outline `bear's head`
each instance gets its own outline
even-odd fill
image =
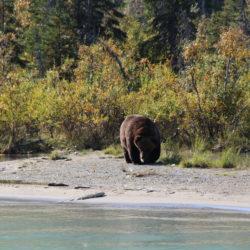
[[[151,163],[156,161],[159,157],[160,152],[160,148],[159,141],[153,136],[139,136],[141,135],[137,136],[136,137],[134,142],[140,153],[140,159],[142,163]]]

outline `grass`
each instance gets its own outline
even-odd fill
[[[214,162],[212,155],[213,154],[208,152],[204,152],[202,153],[194,153],[194,155],[189,159],[184,161],[183,160],[181,164],[183,167],[190,168],[208,168],[215,167]]]
[[[123,168],[122,166],[121,171],[125,173],[128,172],[126,168],[124,166]]]
[[[195,138],[191,150],[183,147],[181,148],[178,143],[170,142],[165,143],[161,145],[162,150],[160,157],[158,161],[166,165],[179,165],[188,168],[234,168],[245,169],[250,167],[250,154],[241,154],[236,150],[232,148],[227,149],[219,153],[216,153],[209,151],[210,145],[203,139],[199,137]],[[110,154],[118,158],[123,158],[123,153],[120,145],[114,144],[104,149],[103,152],[106,154]],[[126,169],[121,169],[122,172],[126,172]]]
[[[154,171],[150,170],[149,171],[137,172],[133,173],[129,173],[130,176],[135,177],[144,177],[156,175],[155,176],[157,175],[158,176],[160,175]]]
[[[240,160],[239,156],[239,152],[232,148],[229,148],[229,149],[223,152],[222,153],[219,162],[219,166],[223,168],[234,168],[238,165],[239,165]]]
[[[51,152],[49,156],[50,159],[53,160],[58,160],[65,159],[66,158],[63,152],[56,150],[55,150]]]
[[[246,160],[243,160],[243,157],[240,156],[239,152],[232,148],[230,148],[218,154],[215,154],[209,151],[197,153],[197,152],[193,153],[192,157],[184,161],[180,164],[184,167],[191,168],[191,167],[198,168],[237,168],[235,167],[241,168],[245,163],[246,165]]]
[[[237,176],[233,173],[224,173],[220,174],[215,174],[215,176],[221,176],[229,177],[233,177]]]
[[[250,154],[244,153],[240,154],[240,151],[233,148],[229,148],[219,153],[215,153],[208,150],[210,145],[203,140],[198,138],[199,139],[195,139],[194,144],[190,150],[173,145],[162,145],[163,150],[162,151],[159,161],[166,165],[179,165],[188,168],[232,168],[245,169],[250,167]]]
[[[239,155],[240,161],[239,167],[242,169],[245,169],[250,168],[250,155],[249,153],[247,154]]]
[[[123,152],[121,146],[118,144],[113,144],[102,150],[105,154],[109,154],[115,156],[117,158],[123,158],[124,156],[123,157]]]
[[[93,152],[95,150],[91,149],[86,149],[80,152],[79,153],[80,156],[84,156],[88,154],[89,153]]]
[[[171,164],[178,165],[180,163],[182,158],[179,152],[169,151],[167,152],[166,152],[162,154],[161,155],[161,156],[159,160],[159,162],[161,162],[166,165],[173,165]]]
[[[209,145],[204,139],[200,137],[196,137],[193,142],[192,145],[192,152],[197,153],[202,153],[208,150],[209,146]]]
[[[170,142],[166,142],[166,143],[161,145],[161,149],[162,148],[160,157],[158,161],[166,165],[178,165],[181,161],[182,157],[180,152],[180,148],[178,143]]]

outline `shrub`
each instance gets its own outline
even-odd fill
[[[190,136],[198,135],[202,136],[207,140],[223,138],[227,130],[236,132],[243,126],[247,126],[246,120],[249,113],[249,62],[247,58],[249,57],[249,40],[240,29],[230,28],[229,30],[222,33],[219,42],[212,45],[207,42],[206,34],[198,34],[196,40],[186,47],[184,54],[186,61],[186,69],[184,72],[179,85],[178,95],[181,106],[183,110],[183,117],[181,125],[182,129],[188,132]]]

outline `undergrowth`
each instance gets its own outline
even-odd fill
[[[123,158],[123,152],[121,146],[118,144],[114,144],[112,145],[111,145],[102,150],[105,154],[109,154],[115,156],[117,158]]]

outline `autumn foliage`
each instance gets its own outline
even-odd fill
[[[62,144],[84,148],[100,148],[118,141],[119,126],[126,116],[137,113],[156,121],[161,131],[163,141],[174,140],[181,144],[189,144],[197,137],[201,137],[212,146],[219,143],[230,144],[239,148],[250,148],[250,77],[249,68],[250,50],[249,37],[246,31],[237,26],[229,24],[216,28],[216,18],[222,18],[215,15],[211,17],[212,27],[206,18],[201,19],[197,25],[193,16],[196,10],[194,5],[184,7],[190,8],[192,32],[196,33],[183,35],[182,29],[188,32],[188,27],[181,27],[175,38],[176,44],[165,44],[160,49],[156,38],[166,35],[162,29],[160,35],[155,31],[149,31],[145,21],[138,21],[141,17],[128,16],[119,23],[121,15],[113,1],[104,0],[109,9],[102,9],[102,1],[96,1],[92,7],[97,19],[96,34],[100,29],[103,35],[91,34],[92,23],[78,24],[81,20],[74,14],[76,1],[59,1],[48,13],[43,1],[17,0],[13,6],[8,8],[10,15],[8,28],[0,27],[0,152],[6,152],[21,141],[37,138],[47,141],[52,144]],[[185,22],[185,11],[175,14],[176,20]],[[111,10],[115,19],[104,18]],[[159,1],[146,1],[152,7]],[[212,37],[212,28],[220,32]],[[171,30],[167,30],[167,38],[171,40]],[[87,1],[83,1],[82,10],[86,8]],[[154,50],[150,50],[150,42],[154,43]],[[158,18],[159,28],[164,20]],[[11,22],[15,14],[15,25]],[[178,64],[172,62],[178,59]],[[145,6],[139,10],[144,10]]]

